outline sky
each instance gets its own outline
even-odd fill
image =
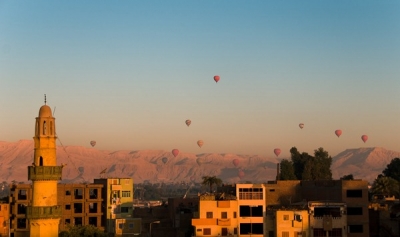
[[[13,142],[34,137],[35,120],[46,96],[55,118],[57,135],[64,146],[90,146],[91,139],[98,142],[93,149],[110,150],[167,150],[178,149],[182,152],[198,153],[228,153],[274,157],[273,150],[279,147],[282,151],[280,158],[290,157],[290,147],[312,154],[315,149],[322,147],[333,156],[347,149],[366,147],[381,147],[400,152],[400,1],[340,1],[268,1],[260,0],[146,1],[0,1],[0,140]],[[343,132],[339,139],[334,132],[340,128]],[[195,144],[199,140],[205,141],[202,149]],[[212,79],[216,74],[222,79],[217,83]],[[369,138],[365,144],[361,138],[365,133]],[[188,118],[193,122],[188,128],[185,123]],[[299,123],[304,123],[304,129],[299,129]]]

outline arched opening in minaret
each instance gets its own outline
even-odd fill
[[[51,120],[50,123],[50,135],[53,135],[53,124]]]
[[[43,124],[43,135],[46,135],[46,131],[47,129],[46,125],[46,121],[44,121]]]
[[[39,136],[39,121],[36,121],[35,132],[36,136]]]
[[[39,161],[39,166],[43,166],[43,159],[41,155]]]

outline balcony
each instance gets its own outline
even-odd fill
[[[60,166],[28,166],[28,179],[33,181],[38,180],[61,180],[62,178],[62,167]]]
[[[56,219],[61,217],[62,215],[62,207],[58,205],[58,206],[42,207],[38,207],[30,206],[27,207],[27,215],[26,215],[28,219]]]
[[[231,226],[231,219],[219,219],[217,220],[218,226]]]

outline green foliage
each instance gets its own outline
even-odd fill
[[[202,179],[203,179],[202,184],[208,186],[209,186],[210,192],[210,193],[212,192],[212,188],[214,184],[218,186],[223,183],[221,179],[216,177],[217,176],[203,176]]]
[[[280,173],[279,180],[297,180],[296,176],[295,176],[293,164],[291,161],[284,159],[283,159],[280,164]]]
[[[390,177],[400,182],[400,158],[394,158],[387,166],[383,171],[383,173],[386,177]]]
[[[348,174],[350,175],[344,175],[344,176],[339,179],[341,180],[354,180],[353,174]]]
[[[105,233],[101,230],[91,225],[86,226],[82,226],[78,225],[79,226],[68,226],[68,230],[60,232],[59,235],[59,237],[107,237],[107,234]]]
[[[399,182],[393,178],[384,176],[379,176],[374,182],[371,189],[371,193],[376,195],[380,194],[392,196],[393,195],[397,197],[399,197]]]
[[[329,155],[327,151],[326,151],[321,147],[314,151],[314,157],[305,152],[300,153],[295,146],[290,149],[292,163],[294,168],[294,174],[298,180],[332,180],[332,173],[330,168],[332,163],[332,159]]]

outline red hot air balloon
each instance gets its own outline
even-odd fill
[[[366,135],[362,135],[361,138],[364,143],[368,140],[368,136]]]
[[[245,175],[244,171],[240,170],[238,173],[239,178],[242,179]]]
[[[178,149],[174,149],[173,148],[172,153],[174,156],[175,157],[179,154],[179,150]]]
[[[235,167],[237,167],[239,164],[240,163],[238,159],[235,159],[232,161]]]
[[[189,119],[185,121],[186,125],[189,127],[191,123],[191,119],[190,121]]]
[[[342,130],[336,130],[335,133],[337,137],[340,137],[342,133]]]
[[[90,144],[93,148],[96,144],[96,141],[92,140],[91,142],[90,140]]]
[[[299,126],[302,130],[304,127],[304,123],[300,123]]]
[[[281,149],[277,148],[273,150],[275,151],[274,152],[277,157],[280,155],[281,151]]]
[[[217,84],[220,79],[220,76],[216,75],[215,77],[214,75],[214,80]]]

